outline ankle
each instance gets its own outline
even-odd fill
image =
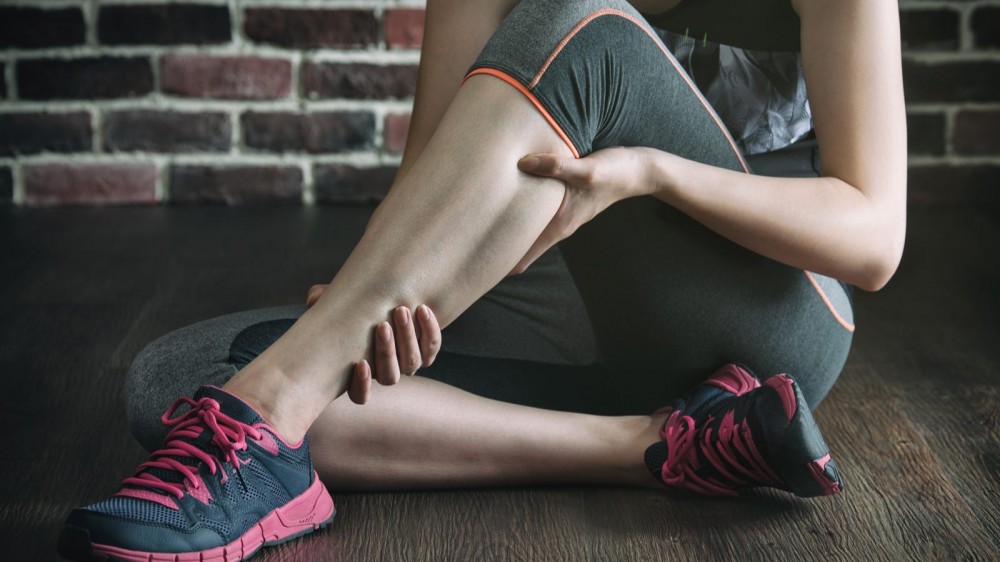
[[[651,445],[659,441],[659,430],[666,418],[665,414],[650,416],[632,416],[621,418],[623,434],[628,437],[621,442],[625,444],[622,454],[624,456],[623,475],[625,481],[634,486],[659,489],[663,486],[655,477],[650,474],[645,462],[646,449]]]
[[[318,415],[311,415],[312,408],[304,406],[307,401],[295,398],[301,393],[297,391],[295,385],[286,385],[276,384],[265,377],[242,376],[243,370],[223,386],[223,390],[235,396],[257,411],[267,424],[288,444],[295,445],[301,442],[308,429]]]

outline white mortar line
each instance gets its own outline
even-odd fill
[[[1000,110],[1000,102],[969,102],[947,103],[926,103],[920,102],[907,105],[906,109],[908,113],[934,113],[943,112],[956,108],[964,110]]]
[[[302,203],[305,205],[310,206],[315,204],[315,187],[314,183],[312,161],[303,161],[301,168],[303,181],[302,184]]]
[[[6,100],[0,101],[0,106],[6,105],[6,104],[17,100],[18,96],[17,88],[15,82],[15,73],[14,71],[15,61],[13,57],[4,57],[5,66],[4,70],[7,92]]]
[[[411,112],[413,99],[387,100],[326,99],[311,100],[307,98],[297,100],[291,96],[277,100],[218,100],[189,98],[174,98],[167,96],[148,96],[144,98],[124,98],[108,100],[92,100],[28,101],[0,102],[0,113],[59,113],[97,108],[105,110],[162,110],[167,112],[188,113],[203,111],[225,112],[229,111],[286,112],[298,113],[303,112],[373,111],[381,110],[393,112]]]
[[[967,62],[995,62],[1000,61],[1000,50],[976,50],[974,51],[932,52],[906,51],[903,55],[903,60],[908,61],[930,63]]]
[[[943,157],[938,157],[926,155],[916,155],[908,157],[908,164],[911,168],[916,167],[936,165],[953,166],[959,167],[961,166],[984,165],[1000,166],[1000,156],[992,155],[969,155],[965,156],[951,155]]]
[[[12,175],[13,190],[12,197],[12,203],[16,205],[22,205],[25,200],[25,189],[23,184],[23,180],[20,163],[15,160],[10,167]]]
[[[231,128],[231,138],[229,155],[238,155],[242,150],[242,125],[239,110],[234,109],[227,113],[230,120]]]
[[[166,158],[159,158],[154,160],[156,167],[156,180],[154,184],[154,200],[158,203],[163,203],[166,199],[167,186],[164,184],[168,183],[168,175],[166,172]]]
[[[81,6],[83,14],[85,26],[85,43],[89,46],[94,46],[98,44],[97,32],[97,0],[85,0]]]
[[[172,154],[146,151],[112,152],[98,154],[92,153],[64,153],[46,152],[35,154],[0,158],[0,165],[7,165],[86,164],[140,164],[158,162],[169,165],[226,166],[268,166],[279,165],[284,166],[314,163],[319,165],[328,164],[350,164],[362,167],[373,167],[382,163],[382,159],[371,150],[357,150],[338,153],[317,154],[299,151],[282,153],[260,152],[248,152],[235,154],[223,152],[197,152]],[[394,159],[386,159],[390,162]]]
[[[86,108],[90,113],[90,120],[92,132],[92,151],[95,153],[100,153],[104,151],[102,134],[103,130],[103,123],[104,119],[99,108],[91,104]]]

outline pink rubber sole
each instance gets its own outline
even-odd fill
[[[157,561],[184,562],[235,562],[251,556],[264,546],[276,544],[313,531],[329,523],[335,512],[334,502],[323,484],[314,472],[314,482],[306,491],[283,506],[276,509],[262,519],[239,538],[227,545],[206,550],[182,553],[153,553],[130,550],[107,545],[92,543],[92,554],[99,559],[113,559],[131,562],[153,562]]]

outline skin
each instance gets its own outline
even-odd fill
[[[459,80],[502,17],[517,2],[496,0],[472,9],[459,0],[432,0],[428,5],[426,33],[410,135],[398,178],[347,264],[291,330],[229,383],[226,388],[258,408],[285,438],[295,442],[308,428],[319,473],[340,487],[377,488],[432,485],[471,485],[574,480],[644,485],[654,482],[641,470],[641,451],[655,440],[659,420],[649,416],[603,418],[525,408],[479,398],[432,381],[396,376],[434,357],[441,329],[506,274],[520,272],[539,254],[616,201],[649,194],[671,204],[734,242],[789,265],[840,278],[864,289],[877,290],[893,275],[901,254],[905,229],[906,142],[896,5],[888,0],[792,1],[802,21],[802,58],[819,143],[823,152],[823,178],[762,178],[703,165],[652,149],[636,147],[601,150],[577,161],[521,95],[490,77],[474,77],[459,91]],[[664,11],[676,2],[636,3],[642,11]],[[335,398],[349,389],[352,400],[371,403],[360,409]],[[422,318],[420,302],[433,309],[437,327]],[[390,390],[371,386],[371,379],[397,385]],[[493,126],[475,128],[484,119]]]

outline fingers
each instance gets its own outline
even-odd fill
[[[417,309],[416,315],[418,324],[420,331],[419,343],[422,360],[422,366],[426,367],[431,365],[434,361],[440,349],[442,340],[440,326],[438,321],[429,307],[425,305],[420,305]]]
[[[541,154],[529,154],[519,160],[517,164],[519,170],[523,172],[560,179],[569,182],[586,182],[589,178],[589,165],[581,159],[568,158],[546,153]]]
[[[369,400],[371,393],[371,380],[372,380],[370,367],[367,361],[363,360],[360,363],[356,363],[352,371],[352,377],[348,389],[348,395],[351,401],[357,404],[365,404]]]
[[[397,360],[397,354],[393,331],[388,322],[382,322],[375,328],[375,366],[376,380],[383,385],[392,385],[399,381],[400,375],[400,367]]]
[[[421,351],[416,332],[416,326],[409,308],[401,305],[394,310],[393,315],[396,349],[398,361],[398,369],[401,374],[412,375],[422,364]]]
[[[412,375],[422,366],[428,366],[433,363],[440,349],[442,339],[439,321],[428,306],[420,305],[414,315],[406,306],[397,307],[392,313],[392,325],[388,322],[379,322],[374,331],[374,378],[368,362],[358,363],[354,377],[362,377],[361,369],[367,369],[369,389],[372,377],[382,385],[394,385],[399,381],[401,374]],[[361,381],[353,382],[351,388],[357,383],[361,389]],[[357,402],[352,394],[351,400]]]

